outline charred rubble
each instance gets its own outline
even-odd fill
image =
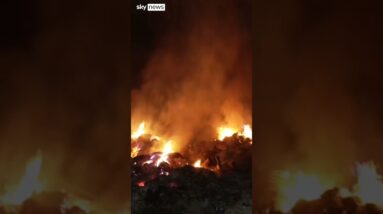
[[[212,140],[208,142],[198,142],[189,146],[189,147],[183,154],[177,153],[169,154],[168,163],[163,162],[158,166],[146,163],[155,154],[140,155],[133,158],[132,175],[132,213],[137,214],[156,213],[177,214],[181,213],[190,214],[200,213],[205,214],[250,214],[252,209],[251,196],[251,140],[237,135],[226,138],[222,141]],[[204,167],[198,168],[192,166],[193,161],[187,157],[200,157],[204,161]],[[141,138],[135,143],[143,145],[141,151],[145,151],[147,145],[149,148],[153,140]],[[198,144],[209,145],[213,145],[211,147],[202,151],[194,148],[201,148]]]
[[[376,205],[367,203],[366,205],[362,203],[359,198],[351,196],[349,197],[340,197],[339,189],[335,188],[324,192],[320,198],[316,200],[310,201],[306,201],[302,200],[295,205],[289,213],[294,214],[383,214],[383,209],[382,209]],[[256,214],[282,214],[284,213],[275,209],[265,209],[260,211],[255,211]]]

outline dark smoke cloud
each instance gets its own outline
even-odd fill
[[[254,184],[255,194],[260,194],[266,188],[261,188],[262,184],[269,182],[271,171],[278,169],[294,169],[311,170],[322,173],[347,175],[351,166],[357,161],[374,160],[381,164],[382,158],[378,154],[382,147],[381,124],[382,118],[381,87],[382,75],[380,71],[382,67],[380,59],[382,44],[379,38],[382,34],[381,28],[382,20],[377,10],[379,3],[372,1],[359,2],[341,1],[297,1],[272,5],[274,1],[266,3],[256,3],[254,8],[255,32],[254,38],[255,46],[255,124],[256,134],[254,179],[259,178]],[[260,197],[254,196],[260,201]]]
[[[251,44],[249,38],[249,25],[245,25],[241,13],[246,14],[240,4],[244,2],[226,1],[220,1],[214,4],[203,1],[183,1],[181,2],[169,2],[169,10],[175,14],[167,19],[170,23],[165,31],[161,31],[161,36],[144,67],[140,72],[142,77],[141,87],[132,93],[132,112],[133,126],[137,126],[142,120],[150,124],[151,128],[155,134],[176,140],[178,149],[182,149],[191,139],[199,136],[204,139],[215,136],[215,128],[226,122],[241,126],[244,122],[251,123]]]
[[[128,46],[129,38],[128,13],[129,5],[121,2],[69,1],[34,1],[29,6],[18,0],[14,5],[5,7],[5,10],[13,11],[12,17],[7,17],[11,27],[2,29],[10,35],[17,36],[1,37],[1,44],[5,44],[1,50],[1,77],[0,138],[1,160],[0,169],[1,173],[0,180],[2,184],[16,184],[22,174],[27,161],[40,150],[43,156],[43,165],[41,179],[47,183],[47,188],[58,189],[66,189],[70,192],[93,200],[102,207],[112,210],[127,206],[130,192],[129,145],[130,113],[128,75]]]

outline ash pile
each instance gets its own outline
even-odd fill
[[[145,155],[140,155],[133,158],[132,175],[132,214],[139,214],[154,213],[163,214],[193,214],[197,213],[204,214],[250,214],[252,209],[251,186],[251,140],[238,135],[234,135],[221,141],[216,140],[206,141],[202,141],[191,144],[187,150],[182,154],[176,153],[169,154],[167,162],[162,162],[158,164],[153,164],[153,160],[157,160],[160,153],[156,153]],[[199,157],[203,162],[201,167],[193,166],[193,162],[190,157]],[[140,138],[137,143],[150,146],[152,140]],[[212,145],[207,149],[206,145]],[[203,151],[197,148],[204,148]]]
[[[88,214],[93,213],[86,210],[76,205],[72,205],[70,201],[68,204],[68,200],[71,200],[69,195],[65,194],[64,192],[58,191],[46,191],[44,192],[36,193],[20,204],[18,205],[11,205],[0,202],[0,214]]]
[[[383,209],[378,206],[374,204],[363,204],[359,198],[354,196],[348,197],[340,197],[339,189],[335,188],[325,192],[320,199],[309,201],[301,201],[296,204],[288,214],[383,214]],[[283,214],[283,212],[275,210],[265,209],[260,211],[256,211],[255,213],[260,214]]]

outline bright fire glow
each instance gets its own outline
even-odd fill
[[[145,122],[141,122],[139,126],[136,131],[132,132],[131,138],[133,139],[137,139],[138,138],[144,134],[145,134]]]
[[[0,201],[6,204],[18,205],[20,204],[28,198],[35,193],[41,192],[42,190],[42,186],[40,183],[38,178],[40,173],[42,162],[42,156],[39,154],[31,160],[27,165],[25,171],[25,173],[20,182],[18,186],[10,191],[6,194],[0,198]]]
[[[131,158],[133,158],[137,156],[140,150],[141,149],[137,146],[136,146],[132,148],[131,153]]]
[[[246,124],[245,126],[244,124],[243,132],[243,136],[247,138],[252,139],[252,130],[250,126],[251,125]]]
[[[219,127],[217,131],[218,133],[218,139],[222,141],[223,140],[227,137],[230,137],[237,133],[238,135],[243,136],[246,138],[252,139],[252,130],[250,125],[246,124],[242,127],[242,131],[241,129],[237,129],[228,127]]]
[[[201,160],[198,160],[192,165],[196,168],[201,168]]]
[[[378,205],[383,206],[383,185],[382,178],[378,173],[376,169],[376,167],[374,163],[366,163],[364,164],[358,164],[356,169],[358,182],[355,188],[355,194],[361,199],[363,203],[370,203]]]
[[[237,131],[231,128],[225,127],[219,127],[218,130],[218,139],[222,141],[223,140],[225,139],[223,138],[230,137],[236,133]]]
[[[173,142],[172,141],[168,141],[165,145],[162,151],[162,154],[161,154],[159,159],[157,160],[156,164],[157,168],[162,162],[164,162],[168,163],[168,158],[169,154],[174,152],[172,145]]]
[[[301,200],[314,200],[320,198],[321,194],[322,194],[332,186],[329,182],[326,182],[315,176],[306,174],[302,172],[292,173],[285,171],[280,173],[277,179],[278,197],[277,205],[280,210],[287,212],[292,209],[297,202]]]

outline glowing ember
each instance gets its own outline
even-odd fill
[[[198,160],[192,165],[196,168],[201,168],[201,160]]]
[[[377,205],[383,206],[383,185],[382,178],[377,172],[376,167],[374,163],[368,163],[364,164],[358,164],[356,169],[358,182],[355,188],[355,194],[361,199],[363,203],[371,203]]]
[[[144,134],[145,134],[145,123],[143,122],[141,122],[138,128],[134,133],[133,131],[131,137],[132,139],[136,139],[138,138]]]
[[[156,164],[157,168],[162,162],[164,162],[168,163],[168,158],[169,154],[174,152],[172,146],[172,141],[168,141],[165,145],[161,155],[160,154],[160,158],[157,160]]]
[[[291,210],[296,203],[301,200],[314,200],[320,198],[321,194],[328,190],[333,185],[327,183],[315,176],[311,175],[307,175],[301,172],[294,173],[290,173],[285,171],[281,173],[278,177],[277,183],[278,193],[278,200],[277,205],[279,209],[285,212]]]
[[[20,204],[32,195],[32,194],[37,193],[42,191],[42,187],[38,179],[38,175],[39,176],[42,163],[42,156],[39,154],[35,157],[27,164],[24,176],[22,178],[18,186],[14,189],[9,192],[5,195],[0,198],[0,200],[4,203],[9,204],[16,205]]]

